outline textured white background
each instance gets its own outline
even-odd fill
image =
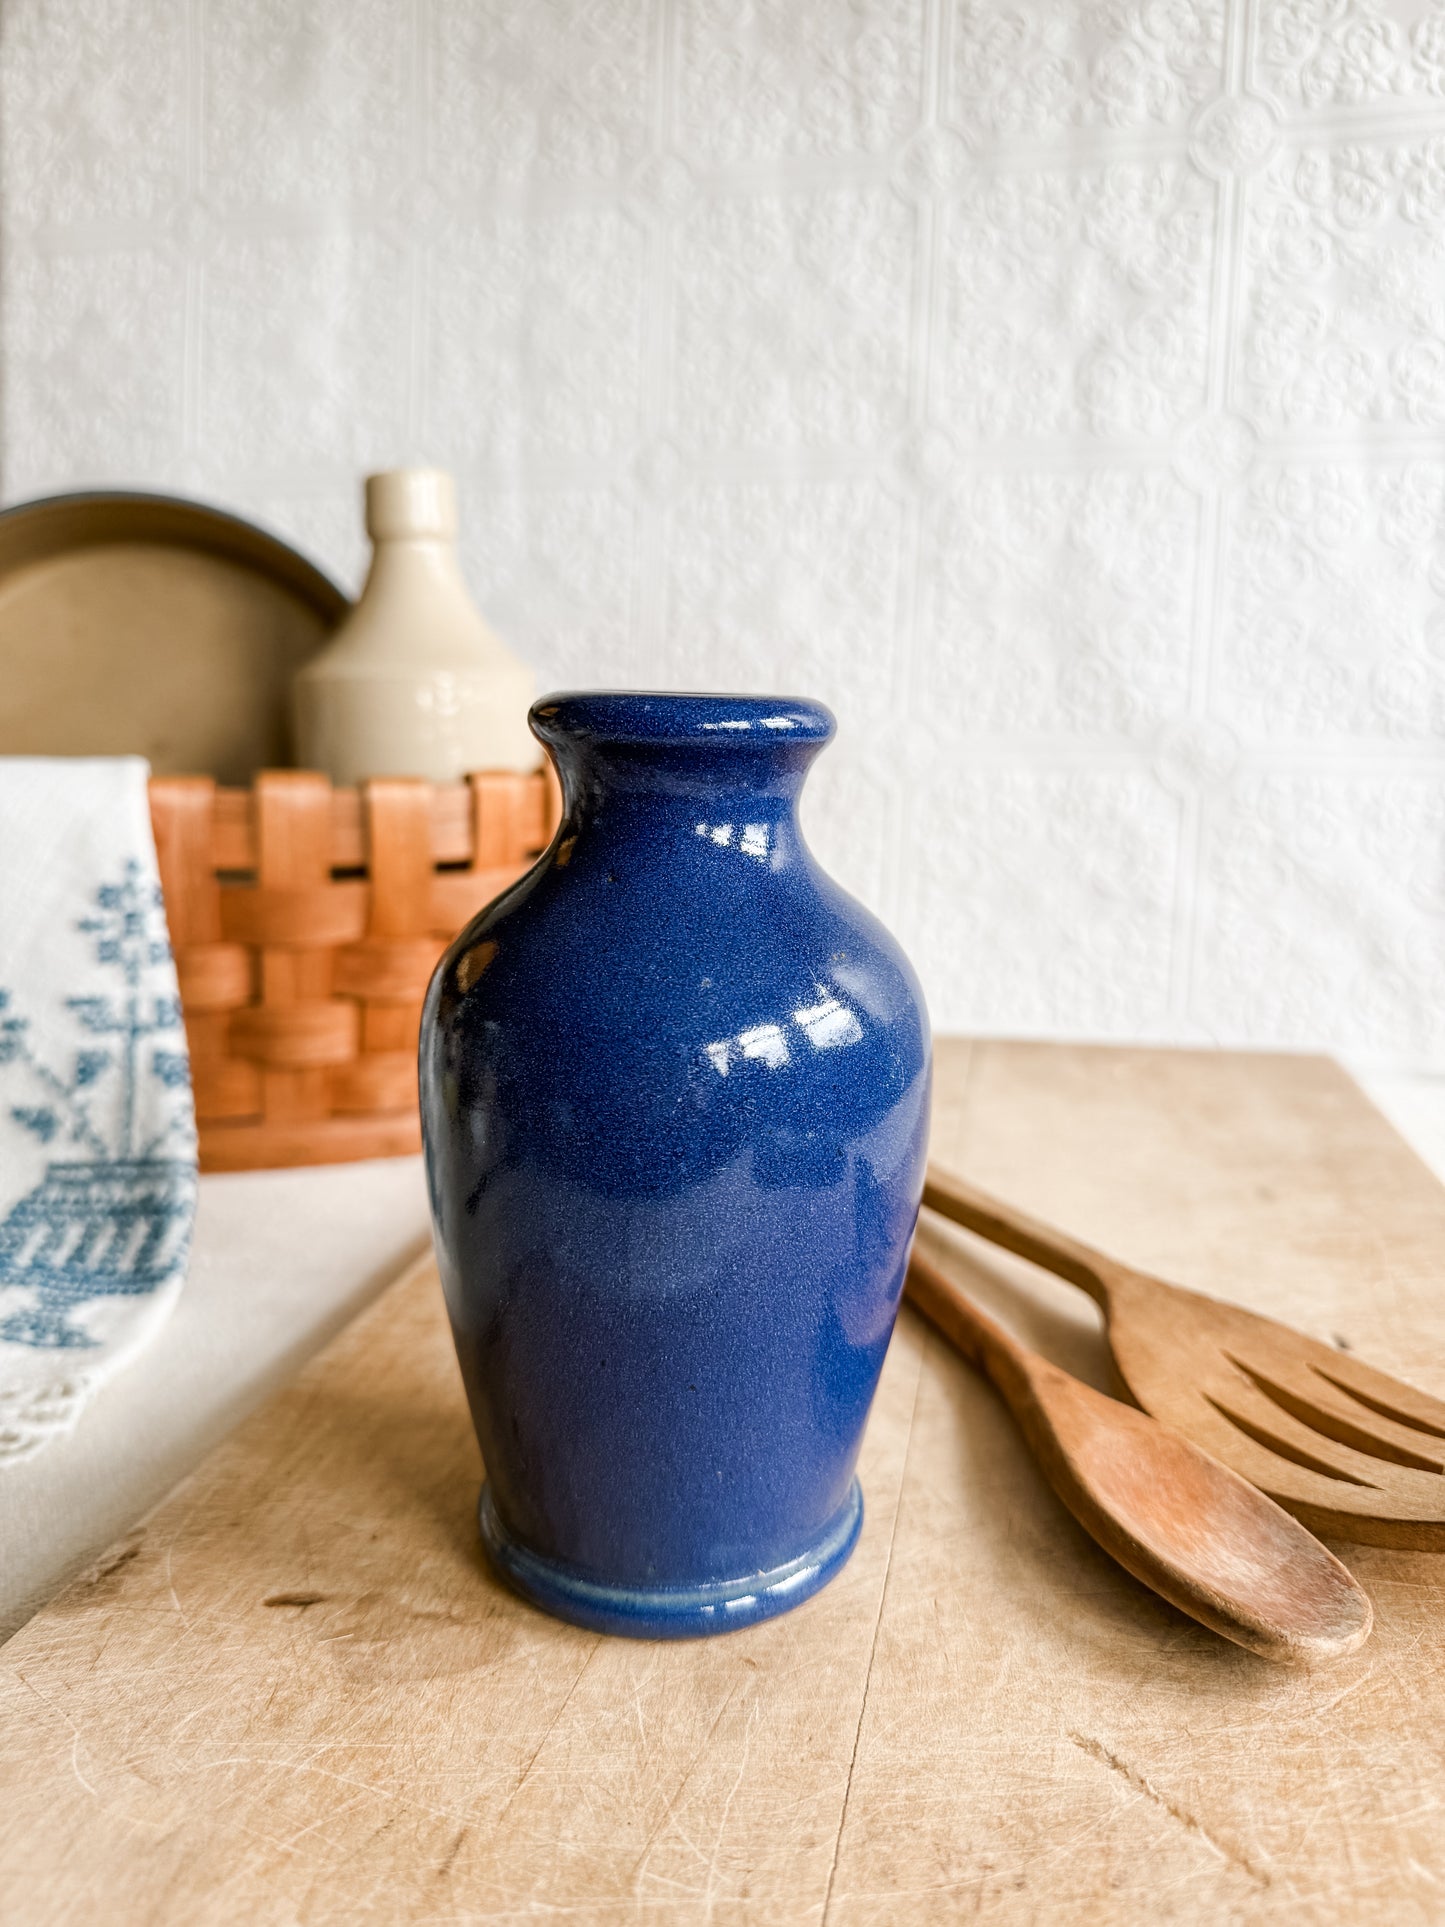
[[[843,727],[815,779],[810,821],[819,851],[901,934],[921,967],[940,1028],[1342,1046],[1380,1062],[1445,1064],[1445,0],[434,0],[5,0],[0,48],[0,450],[5,498],[106,481],[206,495],[270,522],[354,586],[362,564],[358,476],[404,459],[440,460],[461,476],[472,585],[545,683],[762,687],[824,695]]]

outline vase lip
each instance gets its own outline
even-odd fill
[[[808,698],[735,693],[625,690],[583,690],[547,694],[534,703],[528,715],[533,733],[545,743],[588,742],[621,746],[674,745],[705,749],[753,749],[827,743],[836,732],[836,719],[824,703]]]

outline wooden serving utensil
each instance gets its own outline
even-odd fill
[[[1445,1403],[1281,1323],[1133,1269],[965,1183],[936,1166],[929,1167],[923,1203],[986,1239],[1081,1287],[1100,1305],[1119,1375],[1140,1406],[1228,1466],[1316,1531],[1347,1540],[1420,1550],[1445,1551]]]
[[[982,1311],[952,1279],[915,1253],[908,1272],[908,1297],[1002,1394],[1053,1489],[1086,1531],[1131,1574],[1206,1627],[1268,1659],[1285,1662],[1318,1661],[1347,1656],[1367,1639],[1374,1619],[1370,1600],[1344,1566],[1299,1523],[1242,1478],[1157,1420],[1086,1385],[1017,1342]]]

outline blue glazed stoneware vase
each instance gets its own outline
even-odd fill
[[[931,1054],[926,1015],[915,974],[885,929],[820,870],[798,832],[797,799],[809,765],[834,733],[831,713],[814,702],[739,696],[587,693],[548,697],[530,715],[562,778],[563,823],[545,856],[459,936],[433,977],[422,1024],[421,1098],[431,1202],[448,1309],[487,1474],[480,1507],[481,1536],[495,1566],[524,1596],[561,1617],[606,1632],[682,1637],[745,1625],[799,1604],[841,1568],[861,1529],[856,1453],[898,1307],[923,1179]]]

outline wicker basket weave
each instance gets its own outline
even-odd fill
[[[191,1055],[203,1171],[333,1162],[413,1152],[420,1147],[415,1062],[420,1011],[431,973],[447,943],[478,909],[518,877],[550,838],[558,814],[551,770],[530,775],[486,773],[449,787],[402,779],[375,780],[360,790],[334,790],[323,776],[307,772],[264,772],[251,790],[221,790],[207,778],[158,778],[149,786],[157,852]]]

